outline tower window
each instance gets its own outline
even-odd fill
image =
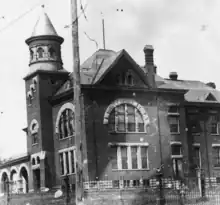
[[[35,165],[36,163],[35,158],[33,158],[32,161],[32,165]]]
[[[74,126],[74,113],[71,109],[67,108],[68,109],[65,109],[62,113],[60,117],[58,131],[59,129],[59,135],[60,139],[62,139],[73,136],[74,134],[75,129]]]
[[[34,54],[33,50],[31,48],[30,50],[30,60],[33,60]]]
[[[34,145],[38,143],[38,128],[39,130],[38,122],[34,119],[31,123],[30,127],[30,131],[32,139],[32,145]]]
[[[50,58],[54,58],[55,56],[55,50],[53,48],[49,48],[49,52]]]
[[[38,59],[39,58],[43,58],[43,52],[44,52],[43,48],[39,47],[37,50]]]
[[[41,157],[37,156],[37,164],[40,164],[40,158]]]
[[[33,97],[30,91],[27,93],[27,97],[28,105],[31,105],[32,103]]]

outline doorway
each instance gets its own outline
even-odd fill
[[[35,169],[34,171],[33,169],[33,173],[34,185],[34,189],[37,190],[35,191],[40,190],[41,183],[40,182],[41,178],[40,180],[40,169]]]

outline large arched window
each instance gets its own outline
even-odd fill
[[[74,113],[71,109],[67,108],[64,110],[63,110],[60,116],[59,122],[58,124],[58,128],[59,138],[62,139],[73,136],[75,132],[74,121]]]
[[[122,99],[116,101],[109,106],[106,111],[104,118],[104,124],[108,124],[109,126],[110,131],[120,132],[125,133],[142,133],[146,132],[146,127],[149,122],[149,119],[143,107],[139,104],[133,100]]]

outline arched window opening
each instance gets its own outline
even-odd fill
[[[59,138],[62,139],[73,136],[75,131],[74,122],[74,113],[71,109],[67,108],[68,109],[65,109],[62,113],[60,117],[58,128],[59,134]]]
[[[55,50],[51,47],[50,49],[49,47],[49,52],[50,58],[54,58],[55,56]]]
[[[44,52],[43,48],[39,47],[37,50],[38,58],[43,58],[43,52]]]
[[[132,74],[131,73],[127,73],[126,80],[126,84],[132,86],[134,84],[134,80]]]
[[[32,103],[33,97],[29,92],[28,94],[28,98],[27,96],[28,104],[29,105],[33,104]]]
[[[143,117],[138,109],[134,106],[130,104],[121,104],[117,106],[111,111],[111,112],[109,116],[109,127],[111,131],[127,133],[132,132],[141,133],[145,132],[145,129]]]
[[[30,49],[30,60],[33,60],[34,56],[34,53],[32,49]]]
[[[9,189],[9,178],[6,172],[5,171],[2,175],[1,184],[2,182],[2,192],[7,193],[8,193]]]
[[[36,162],[34,157],[32,160],[32,165],[36,165]]]
[[[21,184],[20,191],[23,193],[28,193],[29,189],[28,191],[29,188],[28,183],[28,172],[26,168],[24,167],[22,167],[20,171]]]
[[[38,124],[37,123],[33,123],[31,127],[32,142],[33,145],[38,143]]]
[[[40,158],[41,157],[37,156],[37,164],[40,164]]]

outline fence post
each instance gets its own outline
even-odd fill
[[[156,174],[159,184],[159,198],[157,198],[157,205],[165,205],[165,198],[163,190],[163,186],[162,179],[163,175],[160,169],[158,170],[157,170]]]
[[[206,185],[205,180],[205,176],[203,172],[201,174],[201,188],[202,198],[206,197],[206,191],[205,188],[206,190],[205,183]]]
[[[69,194],[70,190],[69,177],[66,175],[64,178],[66,193],[66,199],[65,204],[68,205],[70,201],[70,194],[69,196],[70,192]]]

